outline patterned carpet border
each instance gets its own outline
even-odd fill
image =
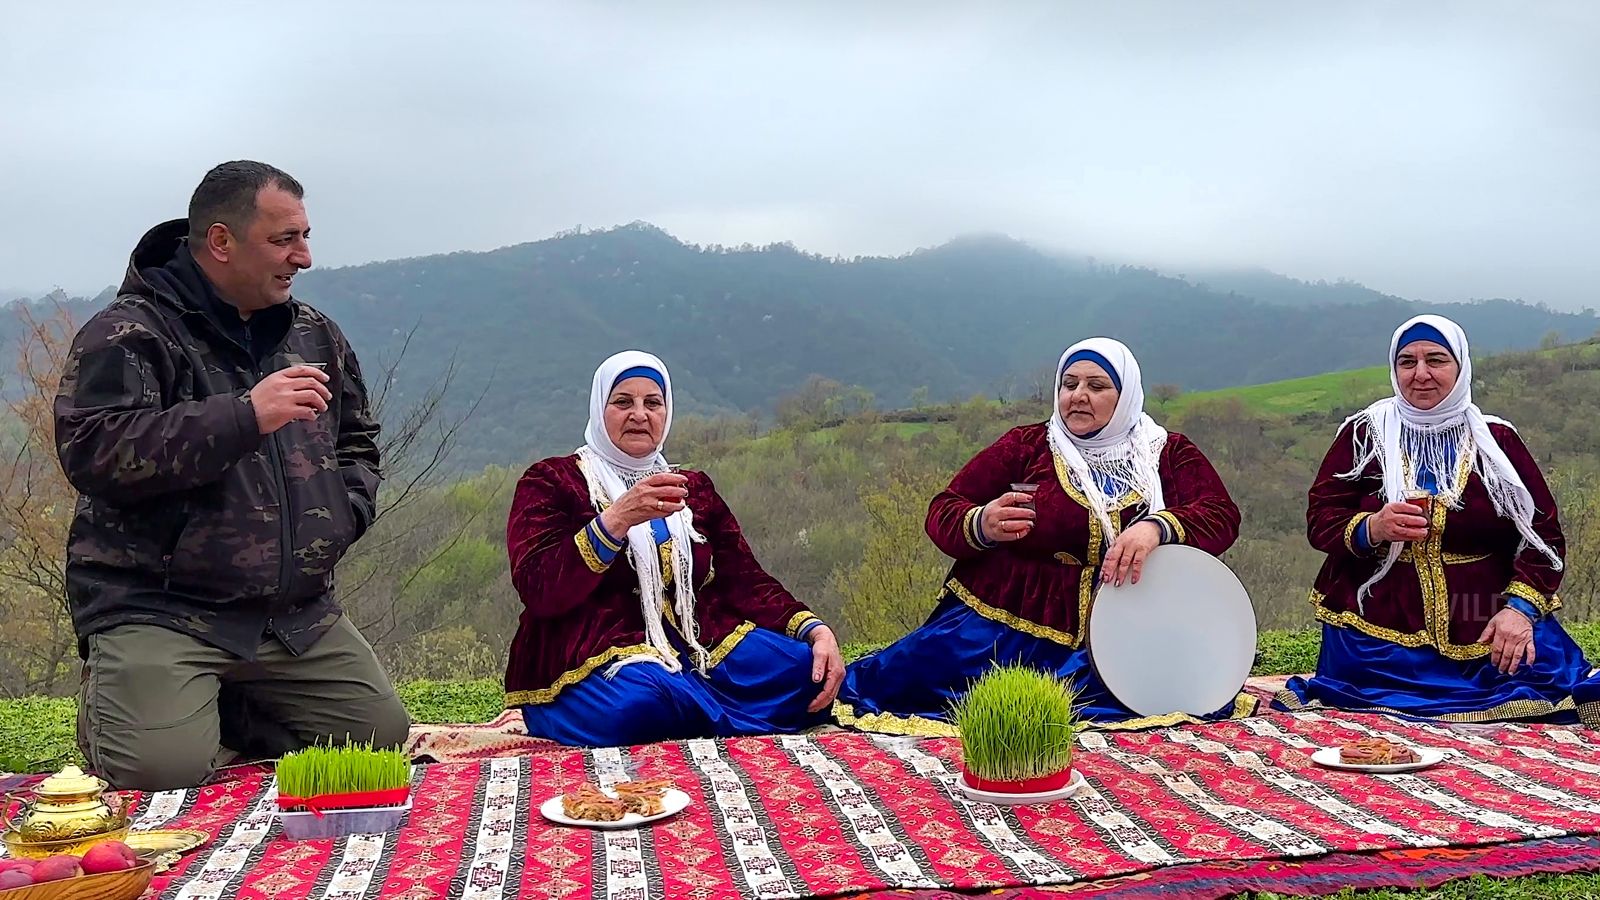
[[[1099,900],[1150,900],[1154,898],[1182,897],[1188,900],[1218,900],[1248,892],[1268,892],[1290,896],[1323,896],[1349,888],[1362,890],[1435,888],[1450,881],[1481,875],[1497,878],[1600,872],[1600,837],[1585,836],[1480,847],[1422,851],[1386,851],[1369,854],[1337,853],[1307,861],[1208,862],[1185,865],[1072,886],[1011,889],[978,892],[926,891],[883,891],[852,895],[847,900]]]

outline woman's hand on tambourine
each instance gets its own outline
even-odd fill
[[[663,518],[684,509],[688,495],[687,478],[681,474],[668,472],[651,475],[638,482],[601,513],[601,524],[613,538],[621,540],[631,527],[656,519]]]
[[[1428,533],[1428,522],[1420,507],[1404,502],[1388,503],[1366,521],[1369,542],[1375,544],[1393,542],[1411,542],[1424,540]]]
[[[1126,583],[1138,584],[1147,556],[1161,543],[1162,529],[1157,522],[1147,520],[1137,523],[1118,536],[1113,542],[1107,553],[1101,572],[1102,583],[1117,586]]]
[[[983,507],[979,519],[984,539],[990,542],[1006,542],[1018,540],[1030,533],[1035,521],[1035,511],[1028,506],[1033,503],[1033,496],[1027,493],[1013,491],[1003,494]]]

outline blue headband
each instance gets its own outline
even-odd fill
[[[617,376],[611,387],[613,391],[619,383],[631,378],[640,377],[648,378],[657,384],[665,394],[666,388],[663,375],[654,368],[647,366],[636,366],[625,370]]]
[[[1428,341],[1436,343],[1444,347],[1454,358],[1454,351],[1451,344],[1437,328],[1424,322],[1419,322],[1406,329],[1401,335],[1397,344],[1396,351],[1397,358],[1400,351],[1410,344],[1421,341]]]
[[[1090,361],[1100,366],[1110,377],[1116,389],[1120,392],[1122,388],[1122,382],[1119,374],[1104,356],[1095,351],[1087,349],[1080,349],[1069,356],[1062,366],[1062,373],[1076,361]]]

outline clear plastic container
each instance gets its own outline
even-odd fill
[[[409,797],[404,804],[397,806],[325,810],[320,817],[309,811],[280,811],[278,815],[284,836],[292,840],[336,838],[348,835],[384,833],[398,829],[403,823],[412,807]]]

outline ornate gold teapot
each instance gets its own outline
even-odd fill
[[[4,841],[13,854],[27,857],[78,852],[100,841],[124,839],[129,831],[127,808],[119,795],[106,793],[109,786],[104,780],[85,774],[75,765],[68,765],[59,772],[43,780],[34,790],[35,799],[7,794],[0,810],[0,828],[5,828]],[[21,813],[12,816],[14,804]]]

